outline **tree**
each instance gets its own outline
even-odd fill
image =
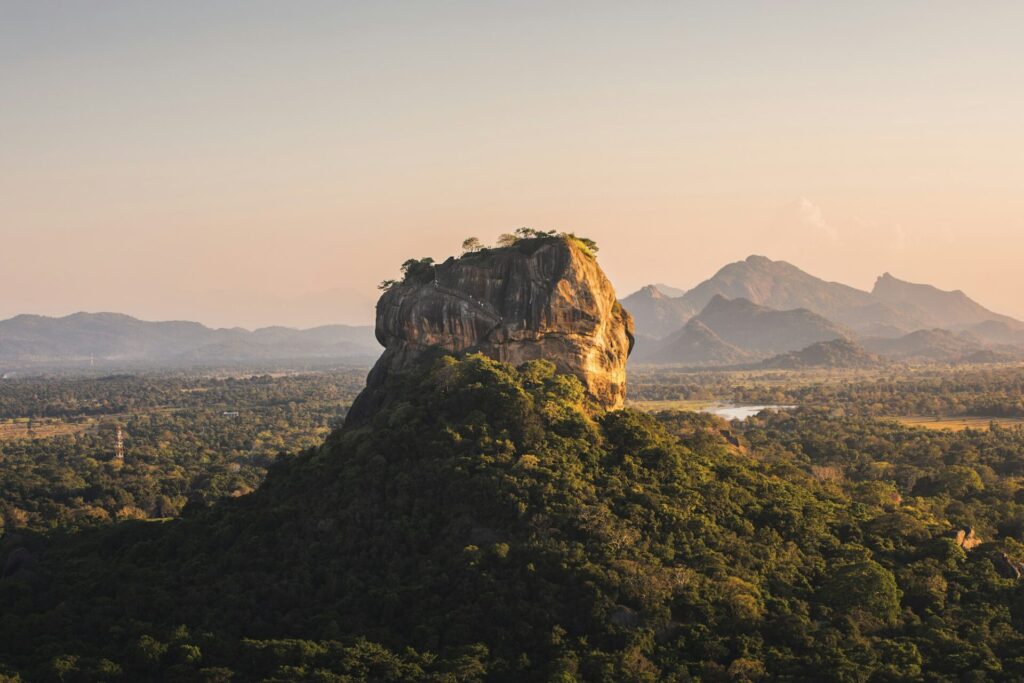
[[[895,622],[899,613],[900,601],[900,593],[893,574],[873,560],[866,558],[833,568],[823,587],[823,597],[828,604],[841,612],[859,611],[868,621],[876,620],[884,624],[891,624]]]
[[[462,242],[462,248],[464,252],[469,253],[477,252],[483,248],[482,242],[477,237],[469,237]]]

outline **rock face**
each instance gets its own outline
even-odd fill
[[[982,544],[982,539],[976,535],[973,527],[966,527],[955,530],[952,534],[955,543],[965,551],[969,551]]]
[[[350,410],[350,417],[361,418],[374,409],[374,393],[392,373],[404,370],[433,348],[454,352],[478,352],[513,365],[536,359],[550,359],[561,372],[574,374],[582,381],[592,399],[604,409],[621,408],[625,395],[625,364],[633,343],[633,322],[618,302],[611,284],[586,246],[569,237],[521,239],[515,246],[477,251],[436,265],[420,265],[409,269],[404,280],[391,286],[377,303],[376,338],[386,349],[368,376],[367,387]]]

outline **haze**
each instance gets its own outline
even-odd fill
[[[960,288],[988,307],[1024,319],[1024,217],[1024,4],[1011,2],[791,3],[364,3],[25,3],[0,4],[0,315],[109,310],[151,319],[191,319],[218,326],[370,322],[378,281],[394,276],[405,258],[455,254],[464,236],[488,240],[519,226],[576,231],[599,242],[603,264],[622,296],[650,281],[690,287],[728,262],[756,253],[787,260],[816,275],[868,289],[882,271],[948,289]]]

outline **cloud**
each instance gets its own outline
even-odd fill
[[[801,198],[794,204],[797,223],[798,222],[802,227],[809,228],[832,242],[839,242],[839,232],[837,228],[826,221],[821,208],[806,198]]]

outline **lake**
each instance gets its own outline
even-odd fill
[[[700,409],[700,412],[710,413],[724,418],[728,420],[737,420],[742,421],[766,409],[773,410],[783,410],[792,409],[796,407],[791,405],[752,405],[744,406],[736,405],[716,404]]]

